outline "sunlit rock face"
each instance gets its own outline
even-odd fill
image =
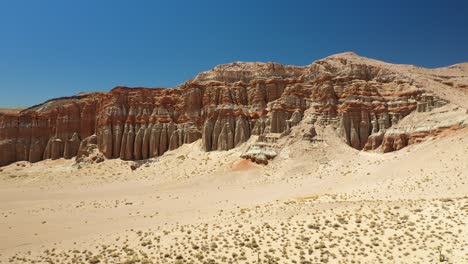
[[[250,63],[238,62],[216,66],[175,88],[139,88],[117,87],[108,92],[88,93],[70,97],[53,99],[15,114],[0,114],[0,166],[21,160],[35,162],[45,159],[74,158],[85,140],[95,134],[97,148],[107,158],[120,158],[126,160],[137,160],[157,157],[184,144],[201,139],[203,148],[207,151],[222,151],[232,149],[247,141],[251,135],[262,135],[268,133],[283,133],[301,122],[306,109],[312,109],[313,119],[318,125],[334,125],[347,143],[353,148],[370,150],[383,147],[384,151],[391,151],[400,149],[408,144],[409,139],[403,136],[393,137],[386,136],[386,131],[413,111],[424,112],[443,105],[447,102],[427,92],[423,83],[405,70],[397,69],[393,65],[364,58],[352,53],[345,53],[328,57],[306,66],[287,66],[275,63]]]

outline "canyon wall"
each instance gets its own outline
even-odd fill
[[[23,111],[18,114],[0,114],[0,166],[21,160],[35,162],[45,159],[72,158],[91,141],[89,137],[94,136],[99,149],[106,158],[120,158],[126,160],[139,160],[159,156],[184,144],[201,139],[205,151],[219,151],[231,149],[248,140],[251,135],[263,135],[271,133],[284,133],[300,122],[306,109],[313,108],[313,121],[320,125],[335,125],[347,143],[355,149],[377,149],[385,140],[385,131],[413,111],[428,111],[447,102],[428,93],[423,85],[411,76],[380,63],[347,53],[333,56],[315,62],[308,66],[286,66],[275,63],[245,63],[239,62],[221,65],[203,73],[175,88],[139,88],[117,87],[106,93],[91,93],[51,100]],[[392,150],[401,148],[400,143],[393,143]]]

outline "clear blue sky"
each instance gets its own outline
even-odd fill
[[[234,61],[273,61],[287,64],[306,65],[317,59],[336,53],[353,51],[361,55],[395,63],[415,64],[427,67],[438,67],[468,61],[468,1],[411,1],[407,0],[379,1],[338,1],[334,0],[312,1],[259,1],[249,0],[221,1],[179,1],[59,0],[0,0],[0,106],[26,106],[39,103],[49,98],[70,95],[83,91],[106,91],[117,85],[156,87],[173,87],[218,64]]]

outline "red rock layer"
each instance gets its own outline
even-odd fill
[[[206,151],[231,149],[248,140],[251,135],[261,135],[267,133],[283,133],[301,121],[304,110],[313,107],[315,120],[320,123],[337,125],[348,144],[357,149],[375,149],[384,141],[379,135],[396,122],[416,109],[423,111],[434,102],[425,99],[423,87],[410,78],[392,70],[372,63],[364,63],[355,55],[333,56],[304,67],[282,65],[274,63],[233,63],[218,66],[173,89],[116,87],[107,93],[94,93],[49,101],[16,114],[5,114],[0,116],[0,166],[21,160],[34,162],[44,159],[73,158],[81,148],[86,148],[86,139],[92,135],[96,135],[97,146],[106,158],[119,158],[129,160],[137,160],[155,157],[201,138]]]
[[[443,127],[429,130],[425,131],[409,132],[397,134],[389,134],[381,135],[379,141],[380,141],[381,151],[384,153],[395,151],[397,151],[407,146],[420,143],[432,138],[433,139],[446,135],[464,128],[464,127],[457,124],[449,127]],[[375,139],[371,139],[365,149],[369,150],[373,149],[370,146]]]
[[[0,165],[5,165],[18,160],[24,160],[35,162],[44,159],[71,158],[76,156],[81,141],[94,134],[97,136],[97,144],[100,150],[107,158],[142,159],[160,155],[170,148],[175,148],[182,144],[193,142],[201,137],[200,133],[195,124],[200,121],[198,115],[201,109],[190,109],[198,113],[189,117],[190,113],[186,112],[184,100],[181,89],[154,89],[117,87],[108,93],[96,93],[65,104],[56,103],[54,108],[43,111],[39,108],[29,109],[16,115],[11,114],[0,116]]]

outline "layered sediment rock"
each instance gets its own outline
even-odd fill
[[[376,134],[371,135],[368,142],[363,149],[369,150],[380,148],[383,153],[390,152],[399,150],[407,146],[419,143],[431,139],[437,138],[442,135],[447,135],[454,131],[468,127],[468,112],[461,108],[450,104],[445,106],[431,107],[431,111],[426,110],[422,112],[418,111],[409,115],[399,123],[386,130]]]
[[[76,156],[77,155],[80,144],[80,139],[78,134],[76,133],[74,133],[70,139],[65,142],[64,151],[64,158],[69,159],[70,159]]]
[[[51,100],[18,113],[0,115],[0,166],[21,160],[36,162],[43,159],[71,158],[78,155],[90,136],[94,135],[98,150],[107,158],[119,158],[127,160],[147,159],[159,156],[184,144],[191,143],[201,138],[203,147],[206,151],[229,150],[247,141],[251,135],[286,134],[301,121],[306,109],[312,109],[315,125],[335,125],[348,144],[357,149],[375,149],[384,144],[384,150],[396,150],[411,142],[411,138],[399,136],[390,141],[387,131],[406,116],[415,111],[423,113],[439,107],[448,102],[427,92],[426,84],[439,84],[434,73],[405,66],[402,70],[393,65],[364,58],[351,53],[331,56],[315,62],[308,66],[286,66],[275,63],[247,63],[237,62],[218,66],[173,89],[116,87],[107,93],[91,93]]]

